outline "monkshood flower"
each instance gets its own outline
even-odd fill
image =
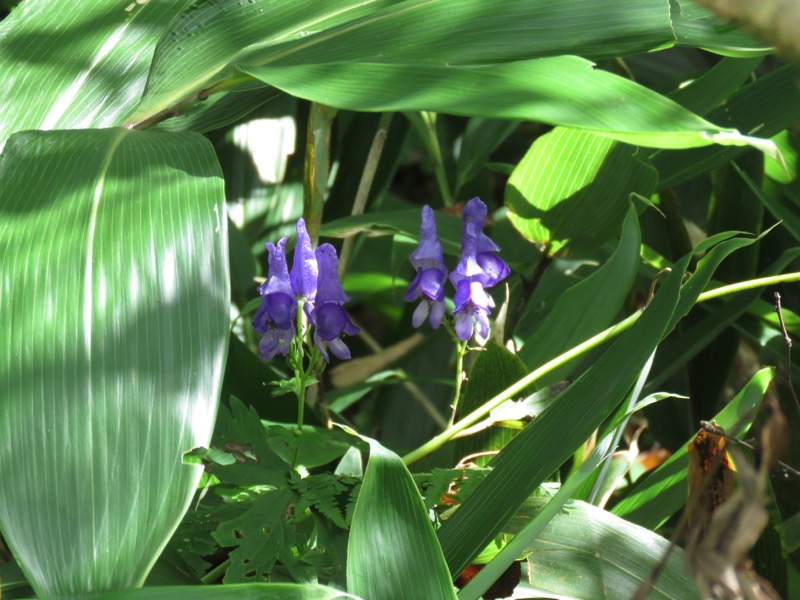
[[[297,298],[305,298],[304,311],[310,316],[316,294],[318,282],[318,265],[304,221],[301,217],[296,223],[297,238],[291,274],[291,284]]]
[[[302,301],[305,314],[315,328],[314,341],[325,359],[329,360],[327,348],[337,357],[343,359],[350,358],[350,351],[341,339],[342,334],[353,335],[360,331],[352,322],[342,306],[349,298],[343,291],[337,272],[338,259],[335,249],[329,244],[324,244],[314,251],[303,218],[297,221],[297,239],[291,273],[289,273],[285,253],[286,238],[282,238],[277,245],[266,243],[269,254],[269,268],[267,280],[258,288],[262,301],[253,321],[253,330],[264,335],[259,343],[259,352],[262,359],[266,361],[278,354],[287,356],[293,338],[297,333],[296,326],[298,301]]]
[[[447,271],[444,263],[442,250],[437,231],[434,213],[430,206],[425,205],[422,210],[422,218],[420,230],[420,241],[418,246],[411,254],[409,258],[416,271],[416,275],[404,297],[404,301],[409,302],[422,298],[414,313],[412,319],[412,325],[417,329],[429,316],[431,325],[435,330],[440,325],[445,311],[444,294],[444,287],[447,276]]]
[[[268,278],[258,289],[263,300],[253,320],[253,328],[258,333],[264,334],[259,343],[259,352],[262,359],[266,361],[278,354],[287,355],[291,341],[295,334],[295,324],[297,302],[289,274],[285,254],[286,238],[281,238],[276,246],[271,243],[266,244],[269,255],[269,265]]]
[[[355,335],[361,330],[353,324],[342,305],[349,300],[342,287],[337,274],[338,259],[335,248],[329,244],[323,244],[316,249],[315,256],[319,271],[314,307],[310,314],[310,320],[315,327],[314,341],[325,360],[329,361],[327,347],[338,359],[349,359],[351,355],[349,349],[341,339],[342,334]]]
[[[476,328],[479,337],[486,339],[489,333],[489,325],[488,316],[495,303],[486,290],[507,277],[510,272],[509,268],[497,254],[500,248],[482,232],[487,215],[487,206],[478,198],[472,198],[465,206],[463,213],[462,254],[456,269],[450,274],[450,281],[456,288],[454,303],[455,330],[458,338],[463,341],[469,340]]]

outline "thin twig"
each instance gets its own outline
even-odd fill
[[[791,355],[792,341],[787,331],[782,313],[781,298],[779,291],[774,293],[775,303],[775,310],[778,316],[781,331],[786,349],[786,354],[785,367],[786,375],[785,375],[790,393],[795,403],[799,416],[800,414],[800,403],[793,387],[791,372]]]
[[[723,437],[727,440],[748,448],[751,451],[756,452],[756,448],[747,442],[736,437],[725,433],[722,429],[707,421],[700,421],[701,427],[707,431],[719,436]],[[778,460],[774,463],[778,465],[795,476],[800,477],[800,471],[780,460]]]
[[[351,212],[352,216],[363,214],[380,160],[393,115],[391,112],[382,114],[366,160]],[[352,236],[344,240],[340,254],[338,271],[340,279],[344,277],[351,252],[356,238]]]

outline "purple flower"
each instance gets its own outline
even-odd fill
[[[325,360],[329,361],[327,347],[339,359],[350,359],[350,350],[341,339],[342,334],[354,335],[361,331],[351,321],[342,305],[349,300],[342,287],[337,274],[338,259],[335,248],[329,244],[323,244],[316,249],[316,262],[319,270],[314,307],[310,314],[310,320],[315,327],[314,342],[321,352]]]
[[[269,360],[278,353],[286,356],[291,341],[295,334],[295,321],[297,304],[290,280],[285,254],[286,238],[281,238],[276,246],[271,243],[266,244],[269,255],[269,267],[268,278],[259,288],[262,301],[253,321],[253,328],[258,333],[264,334],[259,343],[259,354],[264,361]]]
[[[292,288],[296,297],[304,297],[307,302],[307,314],[311,310],[317,292],[318,278],[318,265],[304,221],[301,217],[296,224],[297,237],[290,280]]]
[[[482,232],[487,215],[487,206],[478,198],[474,198],[467,202],[463,212],[462,255],[456,268],[450,275],[450,281],[456,288],[454,315],[456,332],[459,339],[465,341],[471,338],[476,323],[478,336],[484,339],[488,337],[489,329],[488,317],[490,310],[494,305],[492,298],[484,291],[507,277],[510,272],[509,268],[497,254],[499,247]]]
[[[444,285],[448,274],[444,263],[441,245],[438,237],[433,210],[426,204],[422,210],[422,218],[420,230],[420,241],[418,246],[411,254],[409,258],[416,271],[416,275],[404,297],[404,301],[408,302],[422,298],[412,317],[412,325],[418,329],[430,314],[430,324],[435,330],[440,325],[445,311],[444,294]]]
[[[455,308],[453,313],[455,320],[454,326],[458,338],[463,341],[469,340],[472,336],[474,327],[476,324],[478,336],[486,340],[489,336],[489,323],[488,318],[490,311],[495,305],[493,299],[485,290],[483,284],[477,281],[469,281],[465,279],[459,282],[454,299]]]

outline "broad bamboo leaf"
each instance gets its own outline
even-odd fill
[[[363,482],[354,511],[348,545],[347,570],[348,591],[366,598],[385,599],[456,598],[455,593],[447,567],[420,493],[402,459],[373,440],[362,438],[370,444],[370,455]]]
[[[554,254],[567,245],[593,248],[601,245],[617,234],[628,209],[630,197],[634,193],[647,198],[651,195],[657,182],[657,173],[646,158],[637,154],[638,148],[617,143],[607,138],[588,132],[565,128],[558,128],[537,139],[515,169],[506,185],[505,202],[510,209],[509,218],[517,229],[527,240],[547,248],[548,253]]]
[[[172,0],[168,2],[152,2],[109,0],[29,0],[20,4],[0,25],[0,87],[3,91],[3,109],[0,113],[0,149],[11,134],[20,130],[107,127],[119,125],[138,102],[144,89],[155,45],[171,20],[193,0]]]
[[[771,52],[771,46],[751,36],[735,26],[721,20],[710,11],[691,0],[670,0],[669,4],[671,21],[673,25],[677,45],[703,48],[726,56],[737,57],[762,56]]]
[[[603,590],[613,590],[614,597],[631,598],[643,581],[645,581],[669,548],[669,541],[645,528],[628,522],[604,510],[580,501],[567,503],[564,509],[554,516],[529,549],[528,559],[533,587],[541,592],[575,598],[594,598]],[[697,589],[683,567],[683,550],[674,547],[666,564],[647,598],[683,600],[698,597]],[[525,524],[521,517],[534,517],[540,509],[545,499],[534,498],[527,503],[506,529],[510,533],[517,533]]]
[[[264,0],[213,0],[195,5],[177,18],[159,43],[142,103],[125,123],[137,128],[166,118],[216,92],[258,86],[254,79],[301,97],[340,108],[371,111],[422,110],[505,119],[532,120],[594,130],[634,144],[669,148],[752,143],[735,132],[722,130],[685,111],[659,95],[628,80],[592,68],[592,63],[567,54],[608,57],[670,44],[674,41],[667,4],[650,0],[633,4],[616,0],[589,3],[583,0],[536,2],[520,1],[489,5],[478,0],[419,2],[383,0],[366,4],[352,0],[339,0],[322,5],[309,0],[287,3]],[[442,22],[448,22],[447,36],[442,36]]]
[[[116,130],[31,132],[13,135],[0,158],[0,300],[0,437],[0,528],[39,596],[76,596],[140,585],[186,509],[203,469],[182,464],[180,454],[198,445],[208,446],[216,413],[228,336],[229,278],[222,181],[211,144],[196,134],[173,135]]]
[[[785,66],[737,90],[724,104],[708,114],[708,119],[723,126],[734,127],[742,132],[767,137],[774,136],[800,119],[800,91],[797,85],[797,68]],[[745,149],[730,147],[688,149],[680,152],[664,151],[654,153],[652,160],[660,175],[658,189],[664,189],[694,178],[736,158]]]
[[[667,3],[657,0],[642,0],[632,5],[624,0],[546,0],[542,1],[518,0],[487,4],[481,0],[436,0],[432,1],[380,0],[366,3],[355,0],[295,0],[287,3],[270,0],[212,0],[198,3],[175,19],[159,44],[143,101],[132,121],[144,120],[218,84],[224,87],[237,84],[235,65],[309,65],[343,62],[401,62],[406,64],[477,65],[564,54],[576,54],[593,58],[610,57],[645,51],[674,42]]]
[[[686,481],[688,465],[686,450],[689,441],[656,470],[639,483],[627,497],[614,506],[611,512],[637,524],[653,529],[657,527],[682,507],[686,501]],[[713,420],[731,435],[737,436],[746,433],[758,407],[774,375],[774,369],[769,368],[760,370],[737,395]]]
[[[356,596],[324,586],[309,584],[228,584],[230,585],[148,587],[143,589],[121,591],[104,595],[100,600],[184,600],[188,598],[195,600],[343,600],[347,599],[360,600]]]
[[[629,80],[595,68],[588,60],[572,56],[559,56],[532,60],[477,66],[369,62],[313,64],[290,66],[259,66],[237,65],[241,71],[296,96],[344,109],[366,111],[428,111],[513,120],[529,120],[587,130],[634,145],[664,148],[688,148],[718,144],[734,146],[752,144],[774,154],[772,142],[743,136],[731,129],[723,130],[688,111],[667,98]]]

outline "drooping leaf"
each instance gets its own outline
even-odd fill
[[[631,81],[595,68],[588,60],[572,56],[554,57],[478,66],[368,62],[353,63],[303,64],[294,66],[238,65],[241,71],[296,96],[344,109],[367,111],[434,111],[466,116],[516,120],[528,120],[586,130],[630,144],[661,148],[689,148],[717,144],[738,146],[752,144],[774,154],[771,142],[746,137],[731,129],[724,130],[684,109],[669,99]]]
[[[10,139],[0,159],[0,290],[2,343],[0,347],[0,433],[5,441],[0,448],[0,527],[34,588],[43,596],[70,596],[140,585],[187,507],[203,469],[181,463],[181,454],[196,446],[207,446],[215,418],[227,346],[229,281],[222,184],[211,144],[196,134],[171,135],[114,130],[18,133]]]
[[[406,466],[398,456],[373,440],[362,438],[370,443],[370,456],[353,516],[348,547],[347,570],[348,591],[367,598],[391,599],[396,598],[456,598],[455,593],[445,561],[421,496]]]

